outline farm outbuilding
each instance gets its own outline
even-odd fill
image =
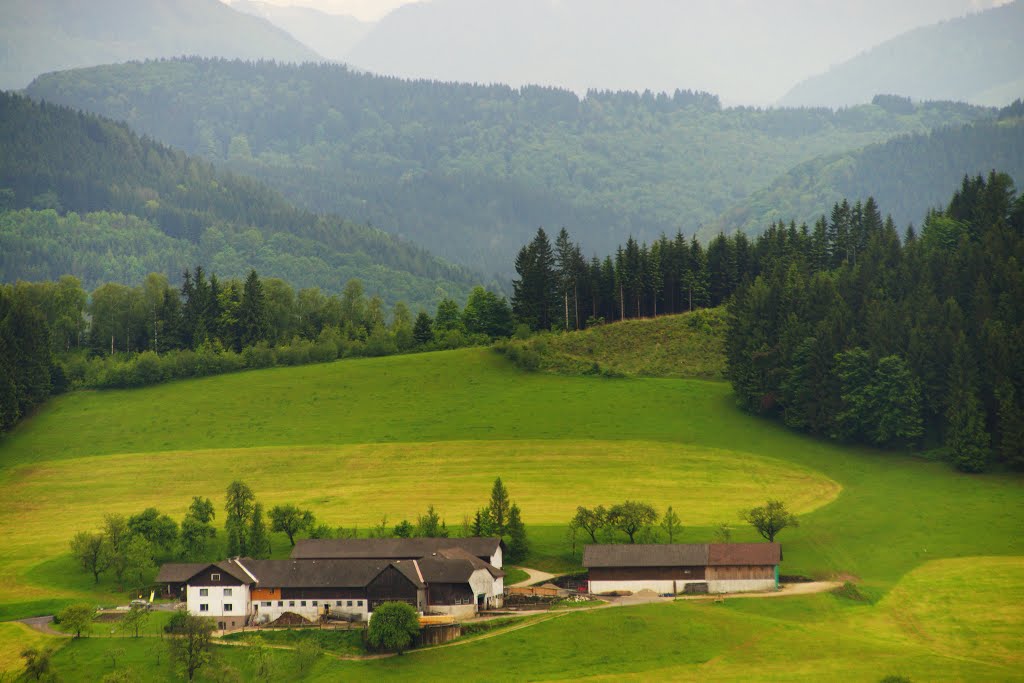
[[[662,594],[693,592],[723,593],[774,590],[778,585],[778,567],[782,559],[781,546],[775,542],[749,544],[649,544],[589,545],[585,547],[583,563],[587,570],[590,593],[635,592],[647,590]]]

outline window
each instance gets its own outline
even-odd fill
[[[290,607],[294,607],[295,606],[295,602],[296,601],[292,600],[288,602]]]
[[[270,607],[272,606],[272,602],[268,601],[265,601],[262,603],[264,607]]]
[[[318,601],[314,600],[313,602],[312,600],[312,606],[314,606],[314,607],[318,606]]]
[[[278,607],[283,607],[284,605],[284,601],[278,601]]]
[[[232,611],[233,607],[234,606],[230,603],[225,603],[223,607],[223,612],[228,612]]]
[[[337,600],[335,604],[340,607],[343,603],[343,601],[339,600]]]
[[[302,600],[300,604],[300,606],[305,607],[307,604],[308,603],[304,600]]]
[[[353,605],[353,602],[350,600],[347,601],[347,606],[350,607]]]
[[[222,576],[218,573],[214,573],[212,574],[211,575],[211,581],[220,581]]]
[[[208,612],[209,610],[209,605],[204,603],[199,605],[199,611],[202,612]]]
[[[230,588],[226,588],[222,591],[225,597],[232,596],[232,589]]]
[[[363,602],[364,601],[360,600],[356,602],[358,607],[362,607],[363,606]]]
[[[200,587],[199,592],[200,597],[204,597],[208,596],[208,589],[206,588],[201,588]]]

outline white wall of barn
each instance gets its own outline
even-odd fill
[[[189,613],[200,616],[217,617],[227,616],[234,617],[245,617],[248,613],[250,604],[249,587],[244,585],[234,586],[195,586],[189,585],[186,589],[186,605]]]

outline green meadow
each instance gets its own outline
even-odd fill
[[[391,524],[435,506],[454,529],[485,502],[494,476],[501,476],[523,511],[534,548],[526,566],[567,570],[578,566],[565,525],[577,505],[609,504],[631,498],[674,507],[683,520],[685,542],[708,541],[718,523],[732,523],[735,541],[756,539],[739,521],[737,510],[779,497],[800,513],[801,526],[782,532],[784,574],[852,578],[866,601],[827,595],[571,611],[523,629],[465,644],[371,662],[342,662],[323,656],[309,677],[427,677],[456,667],[467,679],[625,677],[735,679],[754,668],[760,678],[875,680],[893,672],[919,679],[1013,679],[1024,669],[1016,646],[1024,637],[1024,477],[1011,474],[966,475],[911,454],[842,447],[808,438],[738,411],[727,383],[693,379],[587,377],[523,372],[489,349],[463,350],[248,372],[126,391],[79,392],[57,398],[0,442],[0,521],[7,535],[0,549],[0,617],[9,618],[50,613],[72,600],[124,601],[105,580],[97,590],[67,556],[67,541],[76,530],[97,528],[106,511],[133,512],[152,505],[179,518],[193,495],[211,496],[220,506],[226,483],[243,478],[266,505],[290,501],[308,506],[326,523],[366,528],[387,515]],[[109,639],[64,641],[54,665],[68,681],[103,677]],[[117,640],[131,666],[155,679],[153,642]],[[20,625],[0,624],[0,670],[18,668],[10,643],[24,633]],[[222,647],[223,659],[244,674],[248,665],[241,647]],[[274,554],[287,554],[287,540],[274,536]]]

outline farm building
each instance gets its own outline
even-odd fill
[[[185,602],[190,613],[215,618],[221,630],[272,621],[289,612],[313,620],[326,616],[367,620],[375,607],[383,602],[402,601],[411,604],[421,613],[470,617],[480,610],[503,605],[503,572],[471,551],[478,550],[501,561],[501,542],[469,544],[471,550],[446,541],[476,541],[488,539],[397,539],[401,541],[373,551],[361,543],[353,557],[305,557],[280,560],[237,558],[215,563],[172,563],[161,566],[156,581]],[[389,554],[393,557],[365,557],[369,554]],[[334,547],[332,553],[343,556],[342,548]]]
[[[585,547],[583,563],[588,570],[589,591],[596,594],[624,591],[636,592],[648,590],[661,594],[692,592],[722,593],[772,590],[778,588],[778,567],[782,559],[781,546],[776,543],[739,544],[667,544],[589,545]]]
[[[308,539],[298,540],[291,554],[292,559],[377,559],[400,560],[420,559],[442,550],[459,548],[499,569],[503,566],[504,541],[496,537],[471,537],[467,538],[399,538],[377,539]]]

